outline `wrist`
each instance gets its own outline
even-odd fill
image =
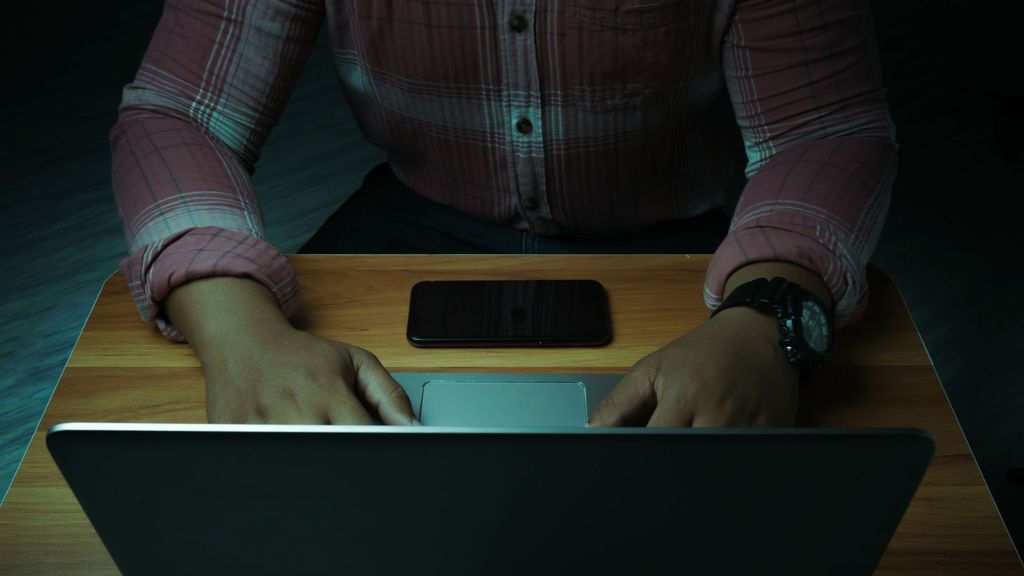
[[[214,358],[229,348],[237,348],[253,342],[261,336],[281,330],[292,329],[272,293],[260,283],[248,278],[226,277],[211,277],[192,281],[173,290],[163,302],[168,319],[176,326],[204,362],[209,358]]]
[[[738,308],[755,313],[762,313],[773,318],[776,331],[778,347],[787,363],[798,366],[803,380],[812,381],[825,358],[832,351],[834,343],[832,325],[829,312],[822,301],[814,293],[783,277],[775,277],[770,280],[763,278],[754,279],[735,288],[712,314],[714,317]]]
[[[728,297],[730,293],[738,287],[746,283],[759,278],[770,279],[776,277],[781,277],[802,287],[818,297],[830,312],[833,308],[833,302],[831,292],[827,285],[818,273],[793,263],[781,261],[768,261],[752,263],[737,269],[731,274],[726,282],[723,299]]]
[[[729,324],[731,330],[741,333],[747,338],[769,345],[779,358],[785,361],[785,357],[779,344],[779,335],[777,325],[778,320],[773,313],[750,307],[742,307],[738,306],[721,311],[710,319]]]

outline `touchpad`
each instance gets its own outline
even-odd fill
[[[515,382],[432,380],[423,384],[419,416],[422,424],[436,426],[525,427],[546,427],[583,426],[587,420],[586,390],[582,382]]]

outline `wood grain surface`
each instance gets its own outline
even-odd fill
[[[305,310],[297,322],[315,334],[371,349],[390,370],[593,372],[626,371],[635,361],[707,319],[708,313],[699,297],[709,256],[503,256],[290,256],[301,283]],[[1023,574],[1016,555],[899,294],[887,277],[871,270],[872,301],[862,322],[836,336],[838,349],[815,386],[802,389],[799,426],[913,426],[933,431],[937,442],[936,457],[876,572],[884,575]],[[141,322],[120,274],[108,279],[53,397],[0,514],[0,574],[117,574],[115,567],[45,448],[45,431],[55,423],[64,421],[205,422],[203,375],[191,348],[165,340],[152,326]],[[613,341],[606,347],[555,349],[416,349],[404,337],[409,290],[415,282],[426,279],[594,278],[606,286],[612,311]]]

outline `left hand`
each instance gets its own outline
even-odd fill
[[[676,427],[699,426],[790,426],[794,423],[797,407],[799,370],[787,362],[780,345],[773,315],[746,307],[735,307],[723,311],[688,333],[638,361],[600,405],[590,420],[589,426],[639,426]]]

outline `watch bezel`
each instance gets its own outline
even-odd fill
[[[808,294],[801,300],[799,313],[801,332],[801,338],[806,344],[815,354],[826,355],[831,352],[834,346],[834,341],[832,324],[824,304],[819,299]],[[813,305],[821,315],[826,332],[825,336],[826,340],[824,349],[820,350],[811,343],[812,339],[808,337],[808,333],[805,320],[805,312],[808,308],[809,303]]]
[[[803,317],[805,302],[811,300],[822,312],[827,314],[824,304],[810,292],[790,282],[795,289],[791,288],[787,292],[785,309],[777,313],[780,344],[786,354],[788,361],[815,370],[821,366],[825,358],[832,350],[834,346],[834,339],[831,320],[826,315],[825,322],[828,342],[824,351],[819,351],[810,344],[804,324]]]

